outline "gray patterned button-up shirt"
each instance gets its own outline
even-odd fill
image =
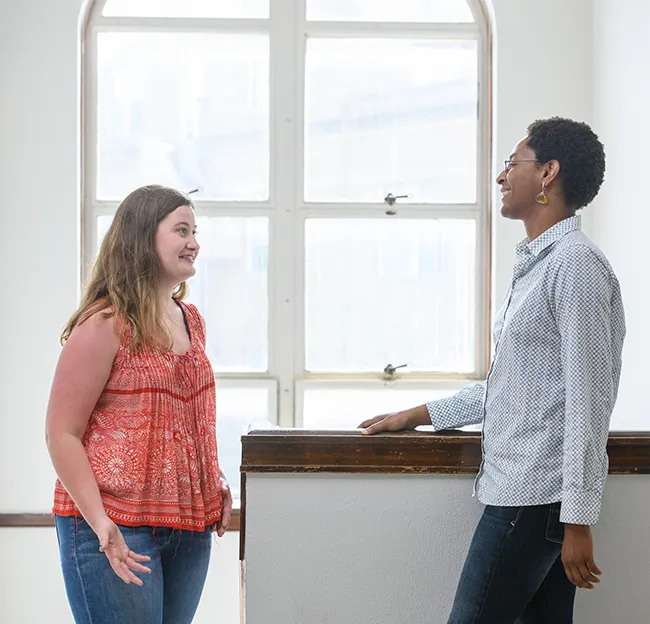
[[[496,317],[493,334],[495,352],[486,380],[469,385],[454,396],[426,404],[436,431],[483,422],[483,459],[475,485],[475,492],[482,503],[498,506],[531,506],[561,501],[561,522],[576,524],[596,524],[600,512],[602,493],[608,470],[606,448],[610,418],[618,391],[625,326],[624,314],[618,281],[604,255],[580,230],[580,217],[574,216],[558,223],[531,242],[526,239],[517,246],[512,281]]]

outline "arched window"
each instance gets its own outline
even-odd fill
[[[140,185],[157,182],[194,193],[202,248],[190,296],[207,320],[210,356],[218,380],[221,451],[227,472],[237,471],[237,437],[251,420],[314,428],[354,427],[366,416],[413,405],[452,392],[468,380],[485,375],[488,351],[490,65],[488,22],[479,0],[173,0],[97,0],[89,20],[85,40],[84,263],[87,269],[122,197]]]

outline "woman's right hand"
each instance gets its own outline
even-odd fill
[[[97,527],[93,527],[100,543],[100,551],[106,555],[113,570],[126,584],[133,583],[139,586],[143,585],[143,581],[132,572],[135,571],[146,573],[151,573],[151,569],[140,564],[144,562],[150,561],[150,557],[137,554],[129,549],[118,526],[109,518],[105,518]]]
[[[403,412],[387,414],[380,415],[363,422],[357,427],[363,429],[362,433],[365,435],[370,435],[384,431],[396,431],[411,428],[407,415]]]
[[[380,415],[363,422],[357,427],[363,429],[362,434],[366,435],[370,435],[385,431],[392,432],[407,429],[413,429],[420,425],[424,425],[431,424],[426,404],[412,409],[394,413]]]

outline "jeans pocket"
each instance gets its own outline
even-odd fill
[[[563,543],[564,535],[564,524],[560,522],[560,514],[561,502],[550,504],[545,534],[546,540],[556,543],[561,544]]]
[[[514,528],[521,517],[524,509],[524,507],[511,507],[491,506],[487,505],[485,509],[485,514],[493,523],[502,525],[502,526],[508,523]]]
[[[516,509],[516,513],[514,517],[511,521],[510,523],[513,529],[515,527],[521,518],[523,514],[525,507],[521,506],[517,508]]]

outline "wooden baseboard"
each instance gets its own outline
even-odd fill
[[[0,516],[0,528],[14,528],[53,527],[54,523],[53,518],[51,514],[25,513],[2,513]],[[240,529],[240,513],[239,509],[234,509],[228,531],[233,531],[238,532]]]

